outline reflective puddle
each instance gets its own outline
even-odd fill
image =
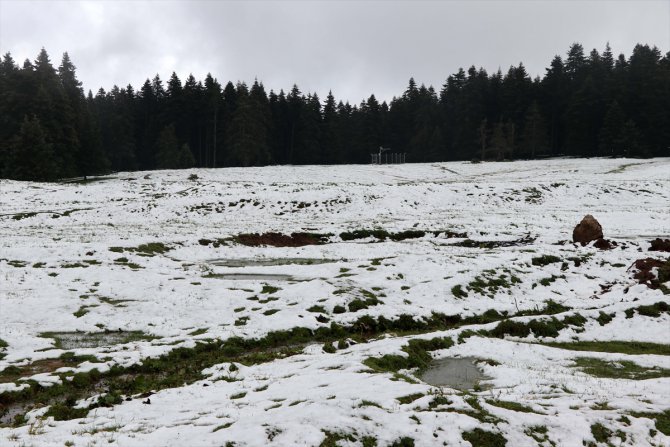
[[[304,279],[300,279],[296,278],[291,275],[283,274],[274,274],[252,273],[222,273],[218,274],[210,274],[206,276],[209,278],[213,278],[229,280],[245,280],[268,281],[304,281]]]
[[[473,390],[481,381],[490,379],[490,377],[485,375],[476,365],[478,359],[471,357],[464,357],[462,358],[449,358],[434,360],[431,365],[420,377],[424,382],[434,386],[442,386],[462,390]]]
[[[314,258],[258,258],[254,259],[250,258],[242,258],[240,259],[217,259],[209,260],[208,263],[216,266],[231,267],[243,267],[293,265],[316,265],[329,263],[340,262],[341,260],[332,259]]]

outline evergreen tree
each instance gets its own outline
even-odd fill
[[[539,107],[536,101],[532,102],[527,111],[524,119],[523,134],[521,138],[522,142],[523,154],[527,157],[534,158],[538,155],[542,154],[546,154],[547,143],[546,134],[546,127],[545,122],[539,110]]]
[[[37,117],[33,116],[24,118],[18,134],[11,143],[8,159],[4,175],[10,178],[18,180],[48,181],[56,179],[58,175],[57,162],[54,155],[53,146],[47,142],[45,133]]]
[[[179,145],[174,124],[170,124],[162,129],[157,140],[155,149],[156,157],[156,165],[157,169],[176,169],[193,167],[194,159],[188,144]]]
[[[615,100],[610,105],[599,133],[599,151],[601,156],[621,156],[625,155],[627,148],[625,146],[623,138],[625,119],[623,112]]]
[[[505,154],[508,149],[508,140],[505,134],[505,126],[501,117],[497,123],[494,128],[491,140],[491,147],[498,161],[504,159]]]
[[[649,151],[640,144],[640,135],[636,125],[633,120],[630,119],[625,122],[621,137],[621,145],[623,149],[623,156],[642,157],[649,157],[650,155]]]
[[[586,56],[582,45],[571,44],[565,60],[556,55],[543,78],[530,79],[522,63],[492,74],[472,66],[448,76],[439,94],[411,78],[404,92],[390,101],[380,103],[374,95],[356,105],[336,101],[331,92],[322,104],[316,92],[304,95],[295,84],[289,93],[266,94],[262,84],[256,80],[250,89],[243,83],[222,85],[208,73],[203,84],[190,74],[183,84],[174,71],[164,87],[159,75],[145,81],[137,93],[132,85],[85,96],[74,65],[67,52],[56,70],[44,48],[33,62],[26,60],[20,68],[8,52],[0,61],[0,173],[13,178],[38,178],[26,173],[28,164],[16,156],[27,151],[26,141],[34,141],[37,153],[45,153],[45,169],[36,167],[39,177],[59,178],[117,170],[152,169],[159,167],[249,165],[273,163],[366,163],[379,146],[392,148],[393,152],[407,152],[409,162],[527,157],[566,154],[577,156],[668,156],[670,152],[670,53],[663,56],[656,46],[636,45],[629,59],[623,54],[615,58],[608,43],[602,53],[594,49]]]
[[[337,106],[331,90],[329,92],[323,107],[323,116],[321,130],[322,141],[321,145],[322,149],[322,154],[321,158],[323,163],[330,164],[343,162],[344,158],[342,153],[341,142],[340,138],[341,134],[340,123],[338,119]]]
[[[235,100],[227,97],[225,91],[223,99],[220,83],[208,73],[205,80],[204,87],[205,126],[206,132],[205,154],[206,165],[215,168],[223,157],[225,151],[221,154],[221,135],[225,135],[225,129],[221,124],[221,116],[220,111],[222,103],[227,104],[227,108],[232,108],[230,103]],[[232,83],[228,83],[234,92],[234,87],[232,87]],[[228,91],[228,85],[225,90]]]
[[[228,153],[228,164],[236,166],[255,166],[267,164],[269,157],[269,151],[267,143],[267,118],[262,97],[265,93],[261,91],[262,87],[256,83],[252,89],[256,92],[251,95],[245,83],[239,83],[236,89],[236,96],[237,104],[226,134],[226,145]]]

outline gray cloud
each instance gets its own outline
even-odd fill
[[[337,98],[357,103],[371,93],[386,101],[403,92],[410,77],[439,89],[448,75],[461,67],[482,66],[490,72],[523,62],[531,75],[542,75],[554,54],[564,54],[571,42],[580,41],[587,51],[595,47],[601,52],[608,40],[615,52],[629,55],[636,42],[655,44],[665,53],[670,49],[670,3],[666,1],[352,1],[84,1],[24,1],[0,0],[0,52],[10,51],[19,63],[25,58],[33,59],[43,45],[57,66],[63,51],[69,51],[86,89],[131,84],[136,88],[157,72],[165,81],[174,70],[182,80],[191,72],[201,80],[209,71],[222,82],[259,79],[270,89],[288,89],[296,82],[303,92],[318,92],[323,98],[331,88]]]

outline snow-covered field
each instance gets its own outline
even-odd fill
[[[494,446],[670,445],[670,317],[667,294],[634,280],[636,259],[668,260],[670,253],[649,251],[651,239],[670,237],[670,159],[562,159],[523,162],[280,167],[123,173],[84,184],[47,184],[0,181],[0,446],[119,445],[123,446],[412,445]],[[132,366],[181,348],[185,354],[236,337],[256,340],[294,327],[312,330],[301,342],[260,346],[220,364],[212,362],[195,380],[182,371],[191,362],[186,354],[174,362],[183,382],[153,387],[135,382],[133,390],[151,389],[153,393],[126,393],[116,382],[131,378],[165,379],[159,371],[137,373]],[[463,390],[423,382],[422,368],[380,367],[384,355],[406,356],[411,339],[450,339],[427,353],[435,359],[472,357],[486,377]],[[248,246],[235,237],[242,233],[322,233],[325,243],[298,247]],[[605,238],[618,243],[611,251],[571,243],[573,227],[588,213],[601,222]],[[397,240],[368,237],[344,241],[340,233],[360,229],[424,230],[425,236]],[[48,404],[84,408],[112,394],[106,405],[94,404],[88,414],[55,417]],[[81,380],[75,400],[55,391],[44,400],[45,390]],[[396,321],[410,315],[417,325],[372,327],[369,321]],[[319,337],[318,328],[342,327],[342,335]],[[501,323],[537,329],[524,333],[503,330]],[[556,328],[538,336],[537,322]],[[548,344],[597,340],[591,345]]]

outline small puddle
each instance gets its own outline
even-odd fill
[[[16,417],[24,414],[31,409],[31,404],[25,403],[18,403],[20,404],[8,405],[7,407],[3,407],[0,403],[0,427],[7,426],[11,426],[15,421]]]
[[[206,277],[213,278],[231,280],[249,280],[272,281],[302,281],[296,278],[291,275],[283,274],[273,274],[251,273],[222,273],[220,274],[211,274]]]
[[[435,360],[431,362],[431,366],[420,376],[421,380],[433,386],[443,386],[461,390],[473,390],[480,381],[490,379],[490,377],[485,375],[476,365],[477,359],[473,357],[465,357],[461,358],[447,358]]]
[[[312,258],[262,258],[258,259],[246,258],[242,258],[238,259],[215,259],[207,261],[214,266],[233,267],[278,266],[283,265],[314,265],[338,262],[341,261],[334,259]]]

